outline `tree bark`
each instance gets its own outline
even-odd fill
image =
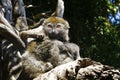
[[[96,62],[88,58],[81,58],[81,59],[70,62],[59,66],[53,69],[46,73],[42,74],[41,74],[36,78],[33,80],[120,80],[120,74],[119,70],[115,69],[112,67],[105,65],[102,64],[98,62]]]
[[[17,1],[16,0],[1,0],[0,3],[0,36],[2,36],[1,40],[0,41],[1,43],[0,48],[1,52],[0,55],[0,80],[17,80],[17,79],[19,76],[22,70],[21,67],[22,67],[21,62],[21,54],[19,54],[19,51],[22,52],[25,50],[25,44],[21,38],[20,38],[18,30],[15,29],[16,26],[14,26],[20,22],[14,21],[13,13],[16,13],[12,10],[15,8],[13,8],[14,6],[13,1]],[[17,0],[18,4],[20,4],[16,6],[20,8],[18,10],[19,14],[18,18],[17,16],[16,19],[17,21],[20,17],[20,20],[19,20],[22,25],[18,25],[21,27],[19,31],[22,30],[24,29],[22,28],[26,28],[27,30],[27,24],[25,12],[24,6],[22,0]],[[20,69],[16,71],[16,72],[14,71],[16,70],[12,69],[15,65],[16,69],[18,68]],[[17,66],[14,64],[18,64]],[[12,73],[15,72],[15,74]]]
[[[15,20],[14,18],[15,22],[15,26],[17,29],[17,30],[21,31],[29,29],[28,28],[28,26],[26,18],[26,12],[24,6],[23,0],[15,0],[13,1],[14,5],[14,16]]]

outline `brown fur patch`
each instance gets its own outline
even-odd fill
[[[27,52],[28,50],[30,53],[34,53],[33,52],[35,49],[37,45],[38,44],[34,41],[33,41],[29,43],[27,48]]]
[[[66,22],[67,21],[62,18],[57,17],[53,16],[51,17],[50,17],[44,21],[46,22],[44,23],[50,23],[48,22],[55,23],[64,23],[62,24],[67,25]]]

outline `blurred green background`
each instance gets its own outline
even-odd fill
[[[71,42],[73,42],[79,45],[81,49],[80,53],[81,57],[88,57],[92,59],[108,65],[113,66],[120,69],[120,12],[119,14],[120,8],[120,0],[64,0],[65,6],[65,10],[64,17],[69,23],[71,27],[70,30],[70,34]],[[47,13],[48,15],[48,16],[53,12],[55,11],[57,0],[24,0],[24,3],[26,7],[27,5],[26,9],[27,17],[31,19],[36,22],[40,20],[43,16],[42,17],[41,13]],[[33,5],[33,7],[28,7],[29,5]],[[45,15],[44,17],[46,17]]]

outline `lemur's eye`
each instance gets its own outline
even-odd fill
[[[61,26],[62,25],[57,25],[56,28],[60,28]]]
[[[52,28],[52,25],[48,24],[50,25],[47,25],[47,27]]]

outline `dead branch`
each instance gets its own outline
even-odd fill
[[[58,2],[56,10],[52,15],[53,16],[63,17],[64,11],[64,4],[63,0],[58,0]]]
[[[90,59],[86,58],[83,58],[81,59],[67,63],[59,66],[46,73],[42,74],[41,74],[36,78],[33,80],[120,80],[120,74],[119,70],[117,70],[112,67],[105,65],[102,64],[98,62],[96,62]]]
[[[25,48],[25,44],[24,43],[19,36],[19,33],[17,36],[17,33],[15,29],[13,29],[13,28],[5,18],[0,14],[0,35],[7,39],[11,42],[17,47],[18,47],[19,51],[20,50]],[[9,38],[8,36],[9,34]]]
[[[28,29],[28,26],[26,18],[26,14],[24,6],[23,0],[14,0],[14,16],[16,16],[15,21],[15,23],[16,21],[15,26],[19,31],[26,30]]]

